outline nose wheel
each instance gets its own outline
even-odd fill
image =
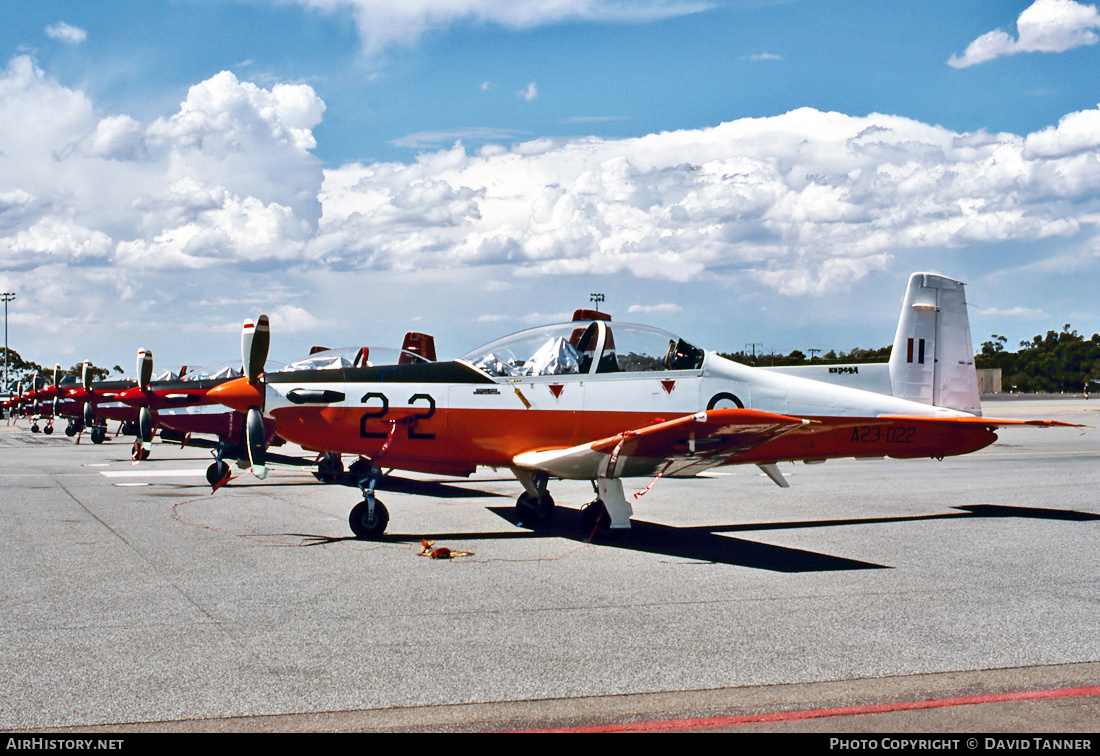
[[[362,540],[374,540],[382,536],[389,522],[389,514],[384,504],[375,497],[375,487],[382,473],[369,459],[361,458],[351,465],[350,471],[361,476],[358,481],[359,487],[364,496],[363,500],[353,508],[349,516],[349,525],[356,537]]]
[[[131,455],[132,460],[136,462],[145,460],[149,458],[151,454],[149,450],[145,448],[140,440],[136,440],[133,445]]]
[[[349,516],[349,524],[356,537],[362,540],[373,540],[382,536],[389,522],[389,512],[381,501],[374,499],[372,508],[371,502],[365,499],[354,507]]]
[[[231,470],[228,464],[220,459],[218,459],[207,468],[206,477],[210,485],[214,488],[218,488],[227,481],[231,474]]]

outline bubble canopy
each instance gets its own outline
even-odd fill
[[[427,362],[423,357],[405,350],[386,347],[346,347],[344,348],[321,350],[281,368],[278,372],[292,372],[316,370],[341,369],[359,367],[369,367],[377,365],[391,365]]]
[[[700,369],[705,359],[705,351],[664,330],[644,325],[598,321],[577,321],[528,329],[496,340],[464,355],[461,359],[493,376],[583,375],[649,371],[679,371]]]

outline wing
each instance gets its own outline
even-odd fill
[[[710,410],[623,432],[614,436],[564,449],[530,451],[516,456],[513,461],[517,467],[547,473],[556,477],[572,479],[587,479],[644,476],[662,473],[666,476],[690,476],[717,465],[804,425],[810,421],[788,416],[739,408],[725,408]]]

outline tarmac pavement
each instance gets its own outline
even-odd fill
[[[81,731],[502,730],[690,722],[713,716],[721,729],[1096,732],[1099,692],[1045,699],[996,699],[1004,694],[1100,687],[1100,430],[1100,401],[986,402],[985,415],[1071,420],[1094,428],[1004,428],[996,445],[966,457],[932,460],[831,461],[823,465],[781,465],[792,486],[781,490],[754,467],[735,467],[693,480],[660,480],[634,504],[634,529],[611,540],[590,542],[576,510],[593,497],[589,483],[552,481],[559,512],[550,529],[535,532],[515,524],[512,507],[521,488],[507,472],[486,470],[468,480],[403,475],[380,494],[391,512],[390,530],[381,542],[356,541],[348,529],[347,514],[360,497],[356,488],[320,484],[305,472],[277,468],[265,482],[245,474],[212,495],[204,479],[208,453],[157,443],[152,459],[134,466],[128,439],[98,445],[0,424],[0,517],[7,527],[0,554],[0,728],[15,731],[74,728]],[[420,555],[422,538],[470,555],[437,561]],[[786,713],[790,718],[752,725],[736,719],[751,713]],[[926,709],[906,709],[901,703],[948,701]],[[853,707],[885,704],[882,711],[857,713]],[[628,494],[651,482],[631,480]]]

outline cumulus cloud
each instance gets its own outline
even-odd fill
[[[652,305],[633,305],[628,308],[628,313],[634,313],[651,314],[655,313],[662,314],[669,314],[679,312],[683,309],[681,306],[674,303],[660,303]]]
[[[1017,19],[1017,38],[1000,29],[989,32],[972,41],[961,56],[954,55],[947,61],[950,66],[957,68],[965,68],[1003,56],[1024,52],[1061,52],[1081,46],[1095,44],[1100,38],[1093,30],[1100,28],[1100,16],[1095,5],[1086,5],[1070,0],[1037,0],[1023,11]]]
[[[48,37],[70,44],[79,44],[85,41],[87,37],[86,31],[78,27],[76,27],[64,22],[57,23],[46,27],[45,31]]]
[[[635,139],[538,140],[470,155],[461,145],[421,156],[412,164],[355,165],[327,171],[322,198],[325,214],[309,247],[310,258],[349,268],[407,270],[506,264],[520,275],[621,274],[685,282],[709,276],[748,275],[769,287],[793,295],[833,292],[888,264],[895,254],[907,249],[964,248],[1014,239],[1033,240],[1093,231],[1083,218],[1100,204],[1100,147],[1087,125],[1100,111],[1069,115],[1056,127],[1025,137],[1008,134],[961,134],[901,117],[875,114],[863,118],[802,108],[780,116],[734,121],[709,129],[662,133]]]
[[[983,249],[1005,241],[1030,242],[1059,238],[1062,252],[1100,250],[1100,108],[1065,115],[1057,124],[1028,135],[958,132],[893,115],[856,116],[805,108],[772,117],[739,119],[710,128],[658,133],[631,139],[539,139],[470,151],[460,143],[422,153],[411,163],[350,164],[325,170],[310,152],[325,105],[308,86],[276,84],[266,89],[224,72],[193,86],[175,111],[151,120],[101,112],[85,95],[48,78],[28,57],[17,57],[0,78],[0,268],[22,291],[47,281],[102,311],[119,310],[136,320],[176,297],[238,299],[250,275],[265,275],[266,291],[277,291],[287,329],[307,328],[336,312],[313,314],[287,276],[327,274],[326,283],[384,278],[507,279],[526,291],[539,276],[607,276],[674,282],[730,282],[789,295],[822,295],[841,291],[910,250]],[[674,315],[667,293],[649,311]]]
[[[225,72],[192,87],[177,113],[144,124],[127,115],[101,115],[87,97],[48,78],[27,56],[14,57],[0,81],[0,143],[5,144],[5,158],[0,164],[0,247],[5,265],[25,265],[37,255],[44,261],[63,259],[76,265],[125,263],[141,267],[196,268],[220,261],[283,260],[301,255],[301,248],[316,228],[321,211],[318,195],[322,179],[321,163],[309,152],[315,144],[311,130],[320,122],[325,105],[308,86],[279,84],[265,90]]]
[[[1009,309],[991,308],[981,310],[980,314],[984,316],[1003,317],[1015,318],[1018,317],[1034,319],[1044,316],[1043,310],[1036,308],[1026,308],[1021,306],[1017,306]]]
[[[527,101],[531,101],[537,98],[538,94],[537,88],[535,82],[530,82],[526,87],[517,93],[518,96]]]
[[[374,55],[391,46],[414,46],[428,31],[446,28],[461,22],[487,23],[512,28],[529,28],[543,25],[574,21],[644,22],[703,11],[713,7],[713,3],[694,0],[559,0],[550,3],[543,0],[449,0],[445,2],[408,2],[404,0],[295,0],[306,7],[329,13],[352,12],[365,53]]]

